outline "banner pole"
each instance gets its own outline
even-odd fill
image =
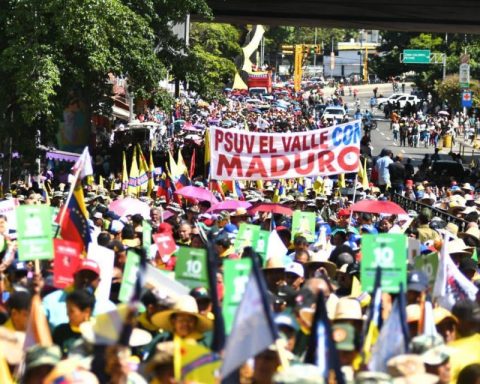
[[[355,202],[357,188],[356,188],[358,180],[358,171],[355,176],[354,187],[352,202],[353,205]],[[349,221],[349,225],[351,225],[353,215],[353,211],[351,211],[350,214]]]

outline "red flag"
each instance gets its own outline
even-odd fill
[[[189,174],[190,179],[192,179],[194,175],[195,171],[196,155],[196,149],[194,149],[193,152],[190,163],[190,167]]]

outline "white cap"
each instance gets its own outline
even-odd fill
[[[289,272],[297,275],[298,276],[303,278],[304,276],[304,268],[301,264],[296,262],[292,262],[292,263],[288,265],[285,269],[286,274],[287,273]]]
[[[103,219],[103,214],[100,212],[95,212],[94,216],[92,216],[96,219]]]

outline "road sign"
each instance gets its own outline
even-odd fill
[[[403,58],[402,62],[405,64],[430,64],[430,50],[404,50],[403,53]]]
[[[463,91],[462,96],[462,107],[467,108],[473,107],[472,106],[472,92],[470,91]]]
[[[470,68],[469,64],[465,63],[461,63],[459,67],[459,79],[460,87],[463,88],[468,88],[470,84]]]

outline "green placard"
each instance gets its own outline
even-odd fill
[[[435,280],[437,272],[439,262],[437,253],[435,252],[429,254],[417,256],[414,260],[415,269],[423,271],[428,277],[430,286],[433,287]]]
[[[243,296],[249,277],[252,265],[251,259],[249,258],[233,260],[228,259],[224,261],[224,277],[225,291],[222,308],[222,312],[224,317],[226,334],[230,334],[232,328],[237,308]]]
[[[403,58],[402,62],[405,64],[429,64],[430,62],[430,50],[404,50],[403,53]]]
[[[150,224],[148,222],[144,221],[142,225],[142,241],[143,247],[146,251],[148,257],[150,257],[150,249],[152,241],[152,228]]]
[[[268,242],[270,234],[270,231],[260,230],[256,239],[256,241],[254,245],[255,252],[259,254],[262,258],[263,261],[265,262],[266,255],[268,247]]]
[[[180,247],[178,251],[175,254],[177,259],[175,269],[175,279],[190,288],[195,288],[200,286],[208,288],[209,287],[207,265],[207,257],[206,250],[202,249],[185,247]]]
[[[308,242],[315,242],[315,232],[316,214],[313,212],[305,212],[297,210],[293,212],[292,225],[292,241],[296,235],[301,235],[305,237]]]
[[[127,251],[127,258],[125,266],[120,289],[119,294],[119,301],[124,302],[129,302],[132,296],[135,286],[137,280],[137,276],[140,265],[140,256],[136,253],[132,251]]]
[[[400,284],[406,289],[406,270],[407,258],[406,237],[402,234],[387,234],[371,235],[363,235],[361,240],[362,244],[361,277],[362,291],[372,292],[374,287],[374,283],[377,266],[381,268],[382,272],[381,287],[384,292],[393,293],[399,292]]]
[[[18,246],[19,260],[40,260],[53,259],[54,252],[52,234],[52,212],[50,207],[45,205],[23,205],[16,208]]]
[[[256,225],[242,223],[239,228],[238,234],[235,239],[234,245],[235,253],[241,255],[245,247],[249,247],[250,246],[254,248],[257,242],[260,231],[260,227]]]

